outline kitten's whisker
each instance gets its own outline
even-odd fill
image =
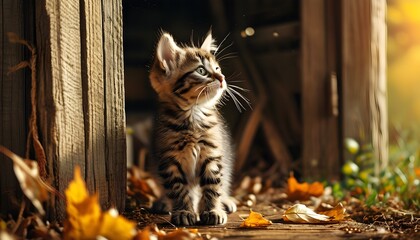
[[[239,101],[233,94],[230,90],[231,89],[227,88],[226,91],[228,94],[232,99],[235,105],[239,112],[242,112],[241,107],[243,108],[243,106]]]
[[[237,54],[235,53],[228,53],[218,58],[218,61],[220,61],[227,58],[228,57],[237,57]]]
[[[245,101],[246,102],[248,103],[248,106],[250,102],[249,99],[248,99],[239,92],[233,88],[230,88],[233,86],[229,86],[230,90]]]
[[[233,41],[232,43],[223,48],[221,51],[216,54],[215,55],[216,59],[217,58],[219,54],[220,54],[227,49],[232,46],[233,46]]]
[[[236,85],[229,85],[229,87],[235,88],[245,92],[249,92],[251,90],[243,88]]]
[[[198,101],[200,97],[203,92],[207,87],[206,85],[204,86],[203,87],[201,91],[200,91],[196,99],[196,105],[198,105]]]
[[[218,59],[218,62],[221,62],[228,59],[237,58],[237,55],[232,54],[232,55],[221,57],[223,58]]]
[[[202,89],[206,87],[207,86],[201,86],[197,87],[194,91],[195,92]]]
[[[240,76],[242,74],[239,72],[235,72],[230,75],[225,78],[229,79],[233,79]],[[232,82],[234,81],[230,81],[228,82]],[[240,81],[236,81],[234,82],[238,82]]]
[[[217,56],[219,48],[221,47],[224,42],[228,37],[230,34],[229,32],[225,37],[220,43],[217,47],[215,51],[214,50],[214,55]]]
[[[232,91],[232,93],[236,94],[236,95],[246,102],[248,106],[252,109],[252,107],[249,100],[236,90],[232,88],[229,87],[230,91]]]

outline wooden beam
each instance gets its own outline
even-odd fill
[[[37,5],[37,44],[39,55],[40,107],[40,123],[42,131],[43,143],[47,153],[50,180],[62,194],[73,176],[73,169],[77,164],[81,167],[88,189],[92,192],[99,192],[101,206],[105,208],[115,206],[120,210],[124,210],[126,175],[125,120],[124,103],[122,37],[122,20],[121,1],[72,1],[44,0]],[[50,219],[64,219],[64,200],[56,198],[50,204]]]
[[[386,76],[386,24],[385,20],[386,0],[361,0],[347,1],[343,0],[341,3],[342,21],[342,50],[343,54],[342,61],[343,117],[343,137],[350,137],[355,139],[364,144],[370,144],[373,146],[374,156],[378,161],[375,168],[376,174],[387,165],[388,155],[387,103]]]
[[[303,146],[302,160],[303,170],[303,177],[313,179],[339,179],[340,170],[338,138],[338,119],[336,115],[331,114],[330,95],[331,82],[330,78],[332,70],[328,63],[331,49],[328,48],[328,30],[326,19],[327,13],[327,0],[313,0],[311,1],[301,1],[301,17],[302,35],[301,46],[302,92]]]
[[[123,53],[122,0],[102,0],[103,8],[104,62],[105,92],[105,103],[106,109],[105,113],[106,119],[105,125],[106,149],[106,161],[108,188],[112,195],[109,196],[109,204],[116,207],[122,211],[124,210],[126,186],[126,136],[125,129],[126,125],[125,110],[124,72]]]

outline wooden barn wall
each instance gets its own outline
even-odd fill
[[[39,54],[38,69],[39,93],[40,125],[47,157],[49,179],[62,194],[73,176],[73,170],[76,165],[80,166],[90,192],[98,192],[101,204],[105,208],[114,206],[123,211],[125,199],[126,170],[125,124],[122,36],[122,1],[100,0],[71,1],[43,0],[36,5],[36,18],[37,46]],[[64,201],[55,196],[50,203],[50,216],[60,220],[64,218]]]
[[[29,71],[25,70],[21,70],[8,74],[9,68],[29,58],[28,53],[22,45],[10,43],[7,36],[7,32],[13,32],[23,38],[30,40],[34,37],[28,25],[32,23],[33,14],[30,10],[33,6],[29,3],[23,0],[2,0],[0,6],[0,111],[0,144],[21,156],[25,155],[26,140],[28,125],[27,121],[28,109],[26,103],[29,98],[28,93],[28,85],[30,81]],[[22,200],[22,196],[19,185],[14,174],[11,160],[2,154],[0,154],[0,213],[5,214],[16,213],[20,206]]]
[[[302,36],[301,47],[302,104],[302,141],[303,147],[302,158],[303,176],[312,179],[339,179],[340,175],[340,142],[339,119],[337,109],[337,95],[338,94],[336,78],[338,57],[337,59],[336,43],[338,34],[335,24],[338,24],[339,15],[337,15],[335,2],[326,0],[301,1],[301,32]]]

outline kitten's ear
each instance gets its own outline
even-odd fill
[[[163,33],[159,40],[156,52],[156,55],[162,69],[167,73],[171,70],[173,69],[175,59],[176,59],[177,54],[180,54],[183,50],[179,47],[178,46],[171,35],[167,33]]]
[[[217,48],[217,46],[215,44],[215,39],[212,38],[212,34],[211,29],[208,33],[206,38],[200,48],[209,52],[214,52]]]

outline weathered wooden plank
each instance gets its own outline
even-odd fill
[[[103,16],[104,48],[105,95],[106,97],[105,102],[106,120],[105,124],[106,128],[105,134],[106,138],[106,153],[107,159],[106,164],[108,185],[110,194],[109,203],[121,210],[124,210],[126,185],[126,163],[125,120],[124,86],[123,57],[122,24],[122,0],[103,0]]]
[[[318,179],[324,178],[329,179],[337,179],[339,176],[338,131],[338,119],[329,113],[328,102],[330,98],[329,93],[329,80],[330,74],[327,63],[328,50],[327,47],[326,6],[326,0],[301,1],[301,14],[302,38],[301,42],[302,96],[303,142],[303,155],[302,159],[303,171],[303,176],[307,178]]]
[[[389,142],[388,129],[387,93],[387,87],[386,64],[387,66],[386,47],[387,30],[386,23],[386,10],[387,4],[385,0],[379,1],[371,1],[372,5],[371,18],[372,25],[371,34],[371,60],[372,64],[370,72],[370,103],[372,127],[372,143],[375,156],[378,161],[375,166],[375,171],[376,175],[388,165],[388,146]]]
[[[342,58],[343,118],[343,131],[344,137],[352,137],[364,144],[372,144],[375,157],[378,161],[375,169],[377,174],[381,168],[385,167],[387,162],[388,140],[387,120],[386,97],[386,48],[385,44],[386,38],[386,27],[385,18],[386,0],[380,0],[379,1],[373,0],[367,1],[361,0],[353,1],[342,1],[342,50],[343,54]]]
[[[126,167],[124,94],[122,40],[122,20],[121,1],[100,1],[64,2],[53,0],[43,0],[37,7],[38,34],[37,38],[38,48],[41,53],[39,78],[40,84],[40,119],[43,138],[43,142],[47,150],[47,156],[49,163],[49,175],[56,188],[61,192],[66,188],[69,182],[73,177],[73,171],[75,164],[81,166],[89,190],[99,192],[100,201],[103,208],[114,206],[123,211],[125,199]],[[64,200],[56,199],[51,202],[52,209],[51,217],[62,221],[64,212]]]
[[[22,45],[10,43],[7,37],[7,32],[14,32],[20,36],[24,36],[24,26],[23,19],[24,8],[22,0],[2,0],[0,6],[0,37],[1,35],[0,44],[0,144],[6,147],[20,156],[24,156],[26,143],[27,125],[25,113],[26,111],[26,97],[25,93],[26,83],[24,70],[19,71],[7,74],[9,68],[17,64],[22,60],[26,60]],[[21,201],[21,192],[12,168],[11,160],[2,154],[0,154],[0,163],[1,167],[0,180],[0,214],[8,214],[19,208]]]
[[[41,83],[40,95],[45,96],[40,99],[41,106],[45,108],[39,111],[41,115],[40,122],[48,163],[50,167],[49,175],[54,181],[56,187],[62,194],[73,176],[73,170],[76,165],[80,166],[83,172],[85,168],[85,133],[84,129],[83,100],[81,69],[80,17],[80,3],[73,1],[46,0],[39,3],[38,17],[42,25],[38,27],[40,32],[38,36],[38,50],[42,54],[39,68],[41,69],[38,78]],[[55,198],[51,204],[51,217],[56,217],[60,220],[64,218],[64,200]]]
[[[87,184],[92,190],[100,193],[99,197],[102,205],[106,205],[108,201],[108,185],[106,180],[105,131],[105,102],[104,93],[105,89],[104,72],[102,20],[102,6],[100,0],[84,0],[81,5],[81,38],[86,40],[81,42],[82,48],[82,63],[83,93],[85,137],[86,170],[85,175]]]

